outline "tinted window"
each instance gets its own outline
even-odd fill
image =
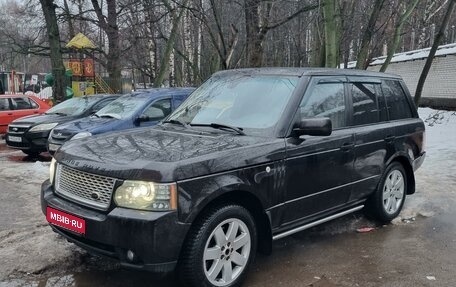
[[[9,100],[6,98],[0,98],[0,111],[3,111],[10,110],[9,104]]]
[[[368,83],[351,83],[351,89],[353,108],[353,125],[361,125],[366,124],[375,123],[379,121],[379,113],[377,101],[377,97],[375,91],[375,85]]]
[[[12,102],[13,109],[16,110],[31,109],[33,108],[28,98],[21,97],[17,97],[15,98],[11,98]]]
[[[155,102],[144,111],[142,115],[147,116],[151,119],[150,120],[156,121],[160,120],[164,118],[171,113],[171,103],[170,99],[164,99]]]
[[[395,120],[407,118],[411,118],[412,114],[411,109],[406,96],[399,82],[392,80],[385,80],[382,84],[383,92],[385,96],[390,120]]]
[[[346,126],[345,108],[344,89],[344,85],[341,83],[326,83],[324,84],[319,84],[314,87],[309,94],[305,96],[300,106],[301,116],[303,118],[328,117],[331,119],[333,128],[337,128]]]

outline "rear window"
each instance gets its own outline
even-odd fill
[[[389,120],[397,120],[404,119],[412,117],[412,113],[410,105],[408,101],[405,93],[401,85],[398,81],[392,80],[383,80],[382,83],[382,89],[386,99],[387,108],[389,113]]]
[[[3,111],[10,110],[9,101],[7,98],[0,98],[0,111]]]

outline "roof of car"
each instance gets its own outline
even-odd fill
[[[139,96],[152,97],[156,97],[172,95],[181,94],[189,94],[195,90],[195,88],[189,87],[185,87],[181,88],[155,88],[139,90],[132,93],[129,95]]]
[[[298,68],[266,67],[264,68],[253,68],[237,69],[220,71],[215,74],[217,75],[232,74],[236,74],[243,73],[249,75],[274,75],[297,76],[316,76],[320,75],[347,76],[364,76],[368,77],[391,78],[400,78],[400,76],[392,74],[386,73],[368,71],[364,70],[350,69],[317,68]]]
[[[118,97],[122,95],[119,94],[96,94],[92,95],[87,95],[87,97],[105,98],[110,97]]]
[[[0,97],[6,98],[7,97],[27,97],[30,95],[20,94],[4,94],[0,95]]]

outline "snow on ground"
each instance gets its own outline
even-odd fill
[[[452,209],[452,205],[455,203],[456,183],[456,112],[448,111],[435,110],[428,108],[420,108],[419,111],[420,118],[425,122],[426,128],[426,158],[421,168],[417,170],[415,174],[416,182],[416,194],[407,197],[405,206],[399,218],[394,221],[394,223],[399,223],[413,219],[418,216],[432,216]]]

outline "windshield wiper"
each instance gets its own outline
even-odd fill
[[[100,117],[113,118],[117,119],[121,119],[121,116],[114,114],[103,114],[99,115],[96,116]]]
[[[211,127],[217,129],[227,129],[232,130],[239,134],[240,135],[246,135],[243,131],[243,129],[238,127],[231,126],[217,123],[211,123],[209,124],[190,124],[190,126],[196,126],[207,127]]]
[[[163,121],[163,123],[167,123],[176,124],[180,125],[186,128],[188,128],[188,124],[180,120],[172,119],[168,120]]]

